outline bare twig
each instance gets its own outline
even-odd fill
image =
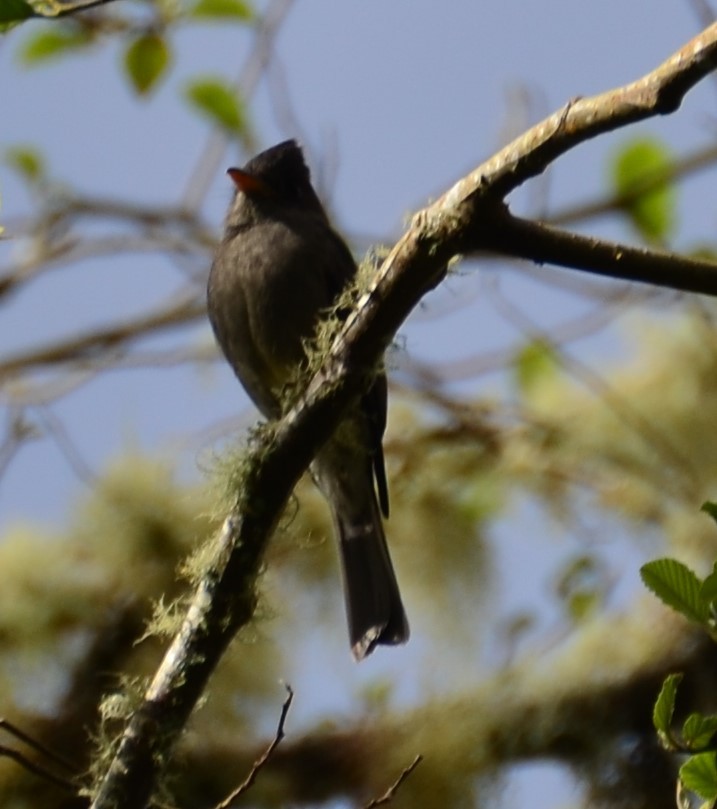
[[[76,785],[69,779],[58,775],[28,758],[26,755],[15,749],[0,744],[0,757],[5,757],[15,761],[24,769],[63,789],[75,793],[77,789]],[[0,728],[69,773],[76,774],[76,767],[58,754],[47,747],[6,719],[0,717]]]
[[[129,342],[148,335],[197,320],[204,315],[206,308],[204,301],[193,295],[183,297],[161,309],[122,323],[35,349],[0,358],[0,378],[5,378],[34,367],[46,367],[68,362],[79,363],[96,360],[99,354],[110,349],[126,350]]]
[[[208,250],[197,245],[196,241],[164,232],[149,236],[139,235],[107,236],[90,239],[65,239],[61,242],[43,246],[39,254],[5,268],[0,278],[0,297],[16,291],[20,287],[43,274],[58,267],[92,258],[107,256],[115,257],[127,253],[157,253],[183,255],[208,255]]]
[[[4,475],[10,463],[18,451],[23,441],[37,436],[37,432],[33,425],[28,422],[22,409],[15,405],[8,409],[5,435],[0,443],[0,479]]]
[[[4,757],[13,760],[24,769],[65,790],[75,793],[78,789],[70,780],[57,775],[32,761],[19,751],[4,745],[0,745],[0,758]]]
[[[264,752],[254,763],[246,779],[224,799],[216,805],[214,809],[227,809],[243,794],[249,790],[255,781],[257,776],[270,759],[272,755],[285,736],[284,730],[285,722],[293,700],[294,692],[290,685],[286,684],[287,696],[283,704],[276,732],[274,738]]]
[[[707,0],[689,0],[698,18],[701,27],[705,28],[710,25],[715,21],[715,15],[714,11]]]
[[[76,766],[60,755],[47,747],[22,730],[15,724],[4,718],[0,718],[0,728],[59,766],[70,773],[76,773],[77,769]]]
[[[45,430],[54,440],[60,452],[70,468],[80,481],[90,488],[97,482],[97,477],[83,456],[60,419],[46,406],[40,406],[38,410],[40,421]]]
[[[375,807],[387,804],[392,801],[400,787],[423,760],[423,755],[418,754],[411,763],[401,773],[394,783],[379,797],[372,800],[365,805],[364,809],[373,809]]]

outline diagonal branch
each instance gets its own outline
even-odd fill
[[[162,308],[115,325],[110,326],[35,349],[26,350],[0,359],[0,379],[9,377],[23,370],[36,367],[46,367],[68,362],[80,363],[93,361],[106,350],[116,348],[126,348],[127,344],[133,340],[190,322],[202,316],[206,308],[203,301],[198,301],[196,296],[188,295]]]
[[[503,198],[528,179],[539,174],[558,157],[581,143],[599,135],[654,116],[668,114],[677,110],[688,91],[717,67],[717,22],[694,38],[654,70],[636,81],[592,97],[574,99],[509,144],[459,182],[445,195],[449,206],[464,196],[469,186],[476,190],[482,186],[490,189],[491,193]]]
[[[425,292],[442,281],[448,261],[461,252],[494,246],[491,227],[504,213],[502,198],[561,154],[587,138],[646,117],[676,110],[684,94],[714,67],[717,51],[717,24],[704,32],[652,73],[631,85],[591,99],[573,102],[502,151],[451,188],[437,202],[414,217],[411,227],[384,261],[372,285],[345,324],[322,365],[310,381],[302,397],[281,421],[268,426],[255,438],[241,469],[237,501],[214,545],[214,556],[196,589],[182,627],[172,643],[141,704],[128,723],[113,760],[95,794],[93,809],[140,808],[147,804],[155,784],[211,674],[236,631],[251,619],[256,604],[255,581],[271,534],[296,482],[339,422],[344,412],[360,395],[383,351]]]

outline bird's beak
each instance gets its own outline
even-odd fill
[[[238,168],[228,168],[227,173],[230,177],[238,189],[250,197],[262,196],[265,197],[271,195],[272,191],[268,184],[254,175]]]

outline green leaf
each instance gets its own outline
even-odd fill
[[[513,359],[513,373],[515,382],[519,390],[523,393],[528,393],[535,388],[536,384],[542,381],[555,372],[557,365],[555,353],[551,345],[542,340],[535,340],[523,346]]]
[[[69,51],[80,49],[90,44],[92,40],[88,33],[73,26],[60,27],[57,23],[53,23],[53,28],[41,31],[28,38],[25,42],[20,52],[20,60],[27,65],[34,65],[50,59],[56,58]]]
[[[0,4],[0,31],[5,30],[18,23],[26,19],[36,16],[35,12],[31,5],[24,0],[3,0]]]
[[[717,716],[713,715],[705,716],[698,713],[692,713],[685,721],[683,726],[682,735],[683,740],[686,745],[692,748],[703,748],[709,744],[717,731]]]
[[[152,90],[165,72],[170,62],[171,54],[167,43],[163,37],[153,33],[146,33],[139,36],[131,42],[125,53],[124,62],[126,71],[134,90],[140,95],[145,95]]]
[[[688,567],[676,560],[666,558],[647,563],[640,570],[641,577],[644,585],[666,604],[682,614],[690,620],[702,624],[706,624],[709,616],[708,605],[700,598],[701,580]]]
[[[678,673],[669,675],[664,681],[660,692],[653,708],[653,725],[663,739],[668,741],[672,739],[672,720],[674,712],[676,695],[678,686],[684,676]]]
[[[717,563],[715,564],[712,571],[704,580],[700,589],[700,598],[707,606],[709,610],[717,599]]]
[[[190,9],[189,15],[198,19],[233,19],[237,21],[251,21],[254,17],[254,11],[250,5],[240,0],[200,0]]]
[[[700,510],[705,513],[712,517],[715,522],[717,522],[717,503],[711,501],[707,501],[701,505]]]
[[[680,768],[679,776],[685,787],[707,801],[714,802],[717,798],[717,765],[714,751],[690,757]]]
[[[617,196],[625,199],[624,208],[633,225],[647,241],[663,241],[674,230],[676,201],[674,186],[666,180],[655,184],[654,179],[665,175],[672,162],[671,154],[659,140],[641,137],[623,148],[614,160],[612,171],[614,190]]]
[[[186,89],[186,95],[189,100],[199,112],[215,124],[232,134],[238,134],[243,132],[245,128],[245,121],[244,112],[234,89],[221,79],[203,78],[191,82]]]
[[[28,182],[35,183],[39,181],[45,174],[45,167],[42,157],[38,151],[24,146],[17,146],[6,148],[4,156],[4,162],[18,173]]]

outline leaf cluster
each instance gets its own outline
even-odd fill
[[[681,674],[672,674],[665,680],[653,710],[653,722],[661,742],[666,749],[688,754],[688,759],[680,766],[679,777],[684,787],[699,796],[705,802],[701,805],[706,809],[717,803],[717,714],[689,713],[678,733],[672,726]],[[644,583],[663,603],[704,629],[717,643],[717,562],[710,574],[703,579],[687,566],[675,559],[663,558],[643,565],[640,572]],[[707,501],[701,509],[717,520],[717,504]]]
[[[250,25],[256,21],[254,10],[245,0],[195,0],[177,3],[161,2],[155,3],[143,2],[138,13],[126,12],[113,15],[79,14],[103,3],[92,0],[65,2],[58,0],[4,0],[0,9],[0,32],[29,20],[46,21],[38,29],[27,33],[17,55],[24,66],[38,66],[61,58],[84,53],[108,36],[117,37],[121,40],[122,55],[121,68],[129,87],[140,98],[149,97],[166,80],[175,61],[173,39],[178,28],[185,24],[208,23]],[[182,94],[191,109],[231,137],[249,138],[249,120],[237,87],[221,76],[198,75],[185,81]]]

